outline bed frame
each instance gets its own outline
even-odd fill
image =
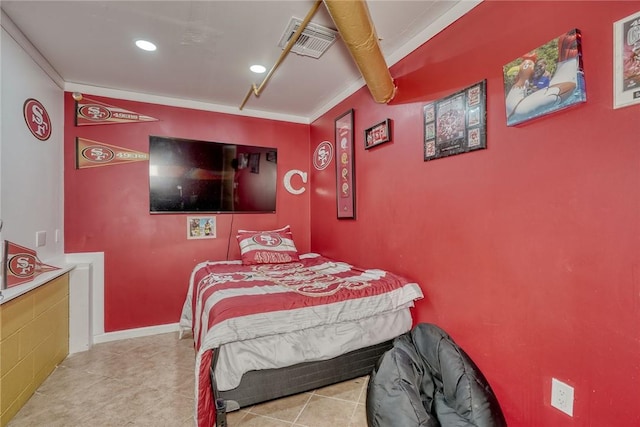
[[[226,424],[224,413],[267,401],[307,391],[370,374],[381,356],[392,347],[393,339],[382,343],[350,352],[328,360],[302,363],[283,368],[253,371],[244,374],[238,387],[227,391],[218,391],[213,373],[216,365],[218,352],[214,351],[214,356],[210,369],[210,374],[218,422],[218,426]]]

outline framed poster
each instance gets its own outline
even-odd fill
[[[216,217],[212,216],[204,216],[200,217],[190,216],[187,219],[187,239],[203,239],[216,238]]]
[[[424,125],[424,161],[426,161],[486,148],[486,79],[456,93],[431,103],[427,104],[423,107]]]
[[[391,120],[387,119],[365,130],[364,135],[365,149],[369,149],[373,147],[389,141],[391,140],[391,128],[390,126]]]
[[[335,128],[336,172],[336,181],[337,215],[338,219],[349,218],[355,218],[355,180],[354,171],[355,167],[354,156],[354,110],[352,109],[335,118]]]
[[[585,82],[582,61],[582,41],[580,29],[574,28],[552,39],[546,43],[531,51],[523,54],[509,63],[503,66],[503,71],[507,125],[511,126],[570,107],[576,104],[586,102]]]
[[[250,153],[249,156],[249,163],[248,163],[250,170],[251,173],[259,174],[260,158],[260,153]]]
[[[620,108],[640,103],[640,11],[614,23],[614,78],[614,108]]]
[[[239,153],[237,157],[238,163],[238,169],[243,169],[248,167],[249,160],[249,156],[248,153]]]

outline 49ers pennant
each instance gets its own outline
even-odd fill
[[[140,152],[104,143],[78,137],[76,140],[76,169],[104,166],[131,162],[148,160],[148,153]]]
[[[158,121],[158,119],[121,108],[83,97],[80,101],[76,101],[76,126],[127,123],[138,122]]]
[[[22,284],[31,281],[37,276],[46,272],[60,269],[61,268],[46,264],[40,261],[36,255],[36,251],[5,240],[4,249],[5,259],[4,269],[5,279],[3,282],[3,288],[8,288]]]

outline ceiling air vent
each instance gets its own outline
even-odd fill
[[[293,46],[291,51],[300,55],[318,58],[333,44],[337,37],[338,31],[309,22],[306,26]],[[278,45],[280,48],[284,49],[291,38],[300,26],[303,20],[292,17]]]

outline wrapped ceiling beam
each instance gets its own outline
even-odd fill
[[[377,103],[388,103],[393,97],[396,89],[379,45],[378,38],[369,14],[368,8],[364,0],[323,0],[340,34],[351,54],[370,91],[373,98]]]

